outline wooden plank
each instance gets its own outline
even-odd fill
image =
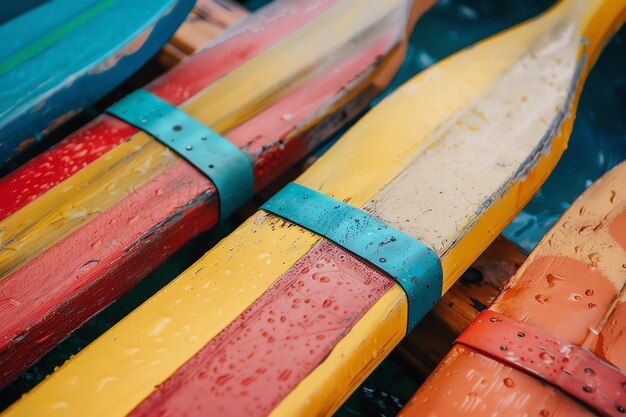
[[[265,212],[258,212],[184,273],[76,356],[6,412],[11,416],[41,413],[131,415],[187,414],[192,415],[329,415],[342,401],[402,338],[406,332],[407,304],[403,290],[380,271],[320,237]],[[362,209],[431,247],[442,261],[444,292],[462,274],[530,198],[551,171],[566,146],[579,91],[593,60],[582,60],[583,49],[593,58],[613,31],[611,17],[618,17],[623,10],[610,2],[565,2],[544,15],[462,52],[426,70],[383,101],[296,181],[300,184]],[[590,40],[588,45],[580,45],[583,36]]]
[[[174,35],[170,41],[159,54],[158,59],[167,67],[171,67],[198,50],[222,32],[222,31],[240,20],[248,14],[246,9],[234,1],[230,0],[201,0],[196,2],[194,9]]]
[[[117,0],[89,0],[80,2],[61,0],[42,4],[14,17],[0,27],[0,136],[0,166],[5,163],[85,107],[99,99],[131,75],[153,56],[172,35],[193,7],[193,0],[169,0],[158,2],[144,0],[131,3]]]
[[[0,289],[10,301],[0,306],[5,320],[0,328],[0,366],[3,384],[102,308],[129,289],[192,236],[217,224],[217,194],[211,182],[157,141],[112,117],[104,115],[0,182],[0,190],[11,198],[1,201]],[[322,2],[300,1],[277,1],[247,20],[247,25],[187,60],[147,87],[156,95],[183,109],[239,146],[254,164],[255,189],[259,190],[362,110],[388,83],[402,61],[408,32],[416,19],[406,20],[407,0],[399,0],[375,6],[357,0],[327,0]],[[420,12],[431,2],[416,1],[412,7]],[[328,26],[336,28],[332,36],[327,31]],[[71,312],[72,320],[64,318]]]
[[[490,307],[489,310],[540,328],[565,341],[585,348],[598,358],[624,372],[626,365],[624,353],[626,347],[623,329],[626,324],[623,293],[626,280],[626,187],[626,164],[622,164],[606,174],[577,199],[544,238]],[[615,402],[611,410],[589,410],[556,387],[510,365],[489,357],[457,343],[400,414],[405,416],[452,415],[537,415],[546,416],[593,415],[597,412],[608,415],[619,415],[624,408],[623,399],[613,398]],[[598,384],[587,388],[590,393],[605,388]],[[586,366],[597,371],[598,362],[587,362]],[[533,357],[532,352],[522,352],[521,361],[524,355]],[[552,364],[547,356],[546,363]]]

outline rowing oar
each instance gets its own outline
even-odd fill
[[[534,194],[564,152],[582,82],[606,40],[621,23],[625,6],[619,2],[568,0],[538,18],[448,58],[409,81],[356,124],[328,153],[189,269],[67,363],[9,409],[7,416],[48,414],[81,415],[329,415],[431,307]]]
[[[496,415],[561,416],[626,415],[626,334],[626,311],[624,292],[626,278],[626,163],[622,163],[600,179],[581,196],[546,235],[488,310],[483,311],[457,340],[457,344],[412,399],[401,414],[405,416],[441,416],[454,415],[475,416]]]
[[[206,48],[149,85],[115,104],[108,112],[0,182],[0,316],[0,385],[4,384],[105,306],[118,298],[197,233],[210,228],[246,202],[253,192],[263,187],[353,117],[361,112],[391,79],[404,57],[408,33],[419,15],[433,2],[429,0],[396,0],[381,2],[374,0],[282,0],[273,3],[228,30]]]

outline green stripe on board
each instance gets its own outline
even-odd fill
[[[4,75],[15,68],[43,51],[61,39],[69,33],[75,30],[117,3],[120,0],[102,0],[91,8],[76,17],[70,21],[52,31],[46,36],[41,38],[25,47],[17,53],[6,59],[0,63],[0,76]]]

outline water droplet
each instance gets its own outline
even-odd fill
[[[182,130],[184,128],[180,125],[175,125],[172,127],[173,131],[177,131],[177,132]]]
[[[386,262],[386,259],[385,258],[381,258],[380,257],[379,262],[384,263]]]
[[[288,369],[283,371],[278,375],[278,379],[282,381],[286,381],[290,376],[292,372]]]
[[[589,254],[588,257],[592,264],[593,265],[595,266],[600,261],[600,257],[599,253],[595,252]]]
[[[595,292],[591,289],[587,289],[585,292],[585,295],[590,296],[592,296],[594,293]]]
[[[547,302],[548,301],[548,297],[545,297],[547,296],[541,294],[537,294],[535,297],[536,301],[542,304]]]
[[[539,355],[539,357],[544,363],[549,364],[553,363],[555,361],[555,357],[546,352],[541,352]]]
[[[227,382],[233,378],[233,375],[231,374],[222,374],[224,375],[220,375],[216,380],[217,385],[222,386],[227,383]]]
[[[322,303],[324,304],[322,304],[324,308],[327,308],[331,306],[332,305],[332,301],[331,299],[327,299]]]
[[[579,229],[579,234],[583,235],[587,235],[591,234],[594,230],[594,226],[590,225],[585,225]]]
[[[560,275],[552,273],[550,273],[546,275],[546,280],[548,284],[549,287],[553,287],[555,286],[557,281],[561,280],[565,280],[566,278]]]
[[[193,147],[189,145],[185,147],[186,151],[187,149],[188,151],[193,149]]]
[[[508,377],[504,379],[503,382],[506,387],[511,388],[515,387],[515,385],[514,381],[510,378],[509,379]]]

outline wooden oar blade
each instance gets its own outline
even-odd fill
[[[516,415],[621,415],[626,407],[622,389],[626,378],[626,364],[623,353],[626,348],[623,330],[626,325],[623,290],[626,280],[626,200],[626,163],[622,163],[593,184],[566,212],[540,243],[487,311],[494,316],[488,321],[482,312],[478,319],[490,323],[508,323],[498,328],[472,323],[467,332],[481,325],[478,335],[507,354],[492,356],[462,335],[457,344],[406,406],[401,415],[453,415],[462,412],[467,415],[505,414]],[[501,337],[511,327],[510,323],[518,323],[512,339]],[[519,349],[517,341],[528,339],[524,349]],[[531,332],[545,333],[542,339],[534,338]]]

